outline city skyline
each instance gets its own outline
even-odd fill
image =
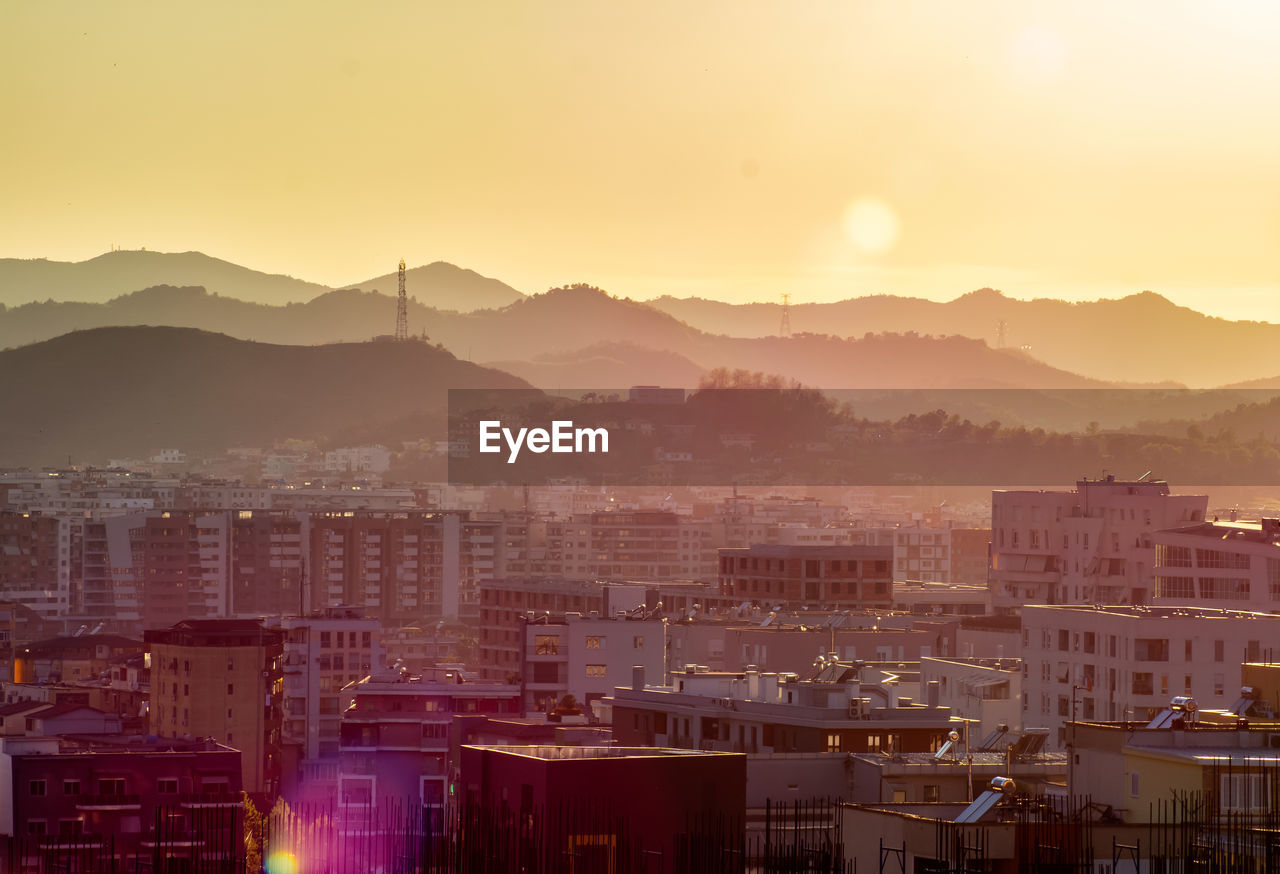
[[[1018,298],[1095,299],[1151,289],[1187,306],[1228,318],[1280,321],[1274,254],[1279,123],[1265,111],[1280,91],[1280,77],[1268,60],[1280,38],[1280,17],[1261,3],[1218,8],[1140,3],[1102,14],[1044,4],[990,4],[979,11],[880,5],[637,7],[560,3],[503,13],[390,6],[346,16],[335,6],[226,7],[201,15],[129,4],[103,11],[23,7],[6,11],[4,70],[13,87],[0,100],[12,134],[1,147],[9,207],[0,213],[1,256],[81,261],[115,247],[194,251],[335,286],[384,273],[391,262],[451,261],[530,292],[580,280],[641,300],[668,293],[732,300],[829,300],[883,293],[947,300],[986,285]]]

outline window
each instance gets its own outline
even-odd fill
[[[1140,792],[1140,773],[1135,771],[1130,773],[1130,796],[1135,798],[1139,796]]]
[[[585,639],[585,645],[587,649],[602,649],[603,638],[599,636],[587,636]]]
[[[1156,565],[1164,567],[1192,567],[1192,556],[1190,547],[1169,546],[1157,544],[1156,549]]]
[[[1251,567],[1249,554],[1240,554],[1217,550],[1202,549],[1196,548],[1196,565],[1201,568],[1214,568],[1247,569]]]
[[[161,794],[177,794],[178,790],[178,780],[175,778],[161,778],[157,780],[157,791]]]
[[[590,678],[591,677],[602,678],[606,676],[606,666],[602,664],[588,664],[586,667],[586,676]]]
[[[1214,662],[1220,662],[1224,661],[1224,640],[1216,640],[1214,643]]]
[[[633,649],[639,650],[644,648],[644,644],[645,640],[643,636],[638,635],[633,637]]]
[[[1153,678],[1153,674],[1148,672],[1134,672],[1132,679],[1132,694],[1139,695],[1149,695],[1154,694]]]
[[[322,631],[320,634],[320,648],[331,648],[331,632],[327,631]]]
[[[228,682],[226,689],[226,694],[231,697],[234,693],[234,684]]]
[[[1184,577],[1157,575],[1155,579],[1155,591],[1156,597],[1182,599],[1186,600],[1195,598],[1194,585],[1194,579],[1190,577]]]
[[[1250,595],[1250,581],[1246,578],[1211,578],[1199,577],[1200,598],[1205,599],[1236,600],[1248,600]]]
[[[838,733],[827,733],[825,739],[825,752],[842,752],[842,736]]]
[[[936,784],[925,784],[922,790],[922,800],[927,803],[937,803],[940,799],[940,786]]]
[[[122,778],[102,778],[98,780],[98,794],[106,796],[117,796],[125,794],[125,780]]]
[[[42,820],[29,820],[27,824],[27,834],[31,836],[41,836],[45,835],[47,826],[46,821]]]
[[[28,794],[33,797],[44,797],[46,793],[46,780],[30,780],[28,787]]]
[[[1214,674],[1213,679],[1214,689],[1213,694],[1216,696],[1220,696],[1224,694],[1225,688],[1225,674]]]
[[[1221,774],[1219,778],[1219,793],[1221,809],[1228,812],[1265,813],[1270,809],[1270,791],[1269,781],[1265,780],[1263,774],[1253,773]]]
[[[535,638],[535,655],[553,655],[558,654],[558,637],[551,635],[537,635]]]

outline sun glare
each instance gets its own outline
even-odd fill
[[[864,197],[856,200],[849,206],[844,217],[844,227],[847,237],[858,249],[867,254],[877,254],[887,251],[896,243],[899,235],[899,221],[892,208],[882,200],[872,197]]]

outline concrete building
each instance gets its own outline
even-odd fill
[[[741,673],[712,673],[689,669],[673,676],[670,685],[648,685],[639,671],[629,686],[618,686],[610,700],[615,740],[618,744],[745,752],[750,754],[879,752],[884,750],[928,752],[938,750],[952,725],[950,709],[911,704],[901,706],[880,687],[859,684],[855,668],[833,663],[813,680],[801,680],[793,674],[761,673],[752,669]]]
[[[939,693],[939,703],[950,708],[955,715],[969,722],[970,738],[975,742],[1004,726],[1015,733],[1023,728],[1021,661],[1017,659],[952,659],[926,656],[920,659],[920,682],[924,688],[936,682]]]
[[[286,791],[298,780],[307,780],[309,770],[321,767],[336,772],[341,720],[341,692],[343,688],[385,667],[385,656],[381,645],[379,624],[353,609],[333,609],[305,617],[288,616],[270,619],[265,624],[283,634],[283,718],[281,740],[284,751],[282,778]]]
[[[16,683],[77,682],[95,680],[105,673],[118,658],[143,652],[144,642],[117,635],[101,634],[88,634],[80,636],[66,636],[34,642],[19,649],[15,656],[13,678]]]
[[[1081,720],[1148,720],[1167,705],[1172,696],[1191,695],[1206,709],[1225,706],[1237,693],[1240,664],[1260,660],[1265,643],[1280,638],[1280,615],[1188,607],[1142,607],[1026,606],[1023,611],[1023,724],[1051,727],[1053,741],[1060,749],[1065,743],[1065,724],[1073,718]]]
[[[744,549],[719,549],[719,586],[721,595],[775,609],[822,608],[842,609],[857,608],[890,608],[892,601],[892,549],[884,547],[850,546],[754,546]]]
[[[345,692],[353,703],[343,711],[340,733],[340,767],[337,790],[338,814],[343,821],[361,821],[371,810],[408,803],[438,810],[446,804],[451,767],[449,759],[454,714],[516,716],[519,711],[519,687],[503,683],[461,682],[455,677],[434,679],[384,671],[363,680]]]
[[[549,713],[565,695],[571,695],[588,714],[590,704],[609,695],[621,679],[630,679],[633,666],[640,665],[652,676],[661,677],[666,669],[666,623],[664,619],[646,618],[643,611],[611,617],[594,617],[571,612],[557,617],[544,613],[538,616],[528,615],[521,623],[521,652],[524,660],[520,670],[522,707],[528,714]]]
[[[1110,476],[1103,480],[1080,480],[1072,492],[1040,491],[994,491],[992,497],[991,563],[989,573],[995,610],[1014,613],[1024,604],[1146,604],[1154,596],[1155,532],[1204,519],[1208,496],[1171,495],[1168,484],[1160,481],[1120,481]]]
[[[244,848],[239,816],[242,802],[240,752],[215,742],[167,737],[147,739],[99,736],[69,738],[0,736],[0,854],[33,861],[33,870],[133,871],[140,864],[150,864],[155,853],[191,866],[235,858]]]
[[[470,745],[462,747],[460,781],[476,825],[483,821],[526,823],[523,833],[528,845],[506,847],[513,871],[518,859],[540,858],[540,870],[559,870],[566,856],[572,859],[572,871],[652,870],[689,871],[711,870],[726,857],[721,845],[706,845],[713,835],[731,846],[740,846],[744,822],[746,787],[745,755],[641,747]]]
[[[546,529],[546,557],[549,574],[569,578],[626,581],[712,580],[716,572],[716,549],[723,539],[723,527],[714,522],[666,511],[626,511],[576,514],[565,520],[548,521]]]
[[[281,766],[281,725],[283,634],[250,620],[185,620],[168,629],[148,631],[145,636],[151,663],[152,699],[150,714],[152,732],[169,736],[211,737],[242,752],[243,787],[250,792],[272,792],[278,790]]]
[[[1257,522],[1207,522],[1156,532],[1155,604],[1164,605],[1184,604],[1193,606],[1280,613],[1280,520],[1267,518]]]
[[[70,520],[37,513],[0,511],[0,601],[13,601],[23,604],[45,619],[65,618],[71,611],[72,588],[71,545],[72,524]]]

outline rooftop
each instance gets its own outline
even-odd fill
[[[1106,615],[1151,619],[1185,618],[1206,620],[1211,619],[1280,619],[1280,614],[1266,613],[1254,611],[1180,606],[1108,605],[1035,605],[1027,604],[1023,611],[1058,611],[1083,612]],[[1024,617],[1031,614],[1024,612]]]
[[[666,758],[682,756],[713,756],[742,755],[733,753],[665,748],[641,747],[598,747],[543,745],[468,745],[467,748],[493,751],[550,761],[557,760],[621,758]]]

